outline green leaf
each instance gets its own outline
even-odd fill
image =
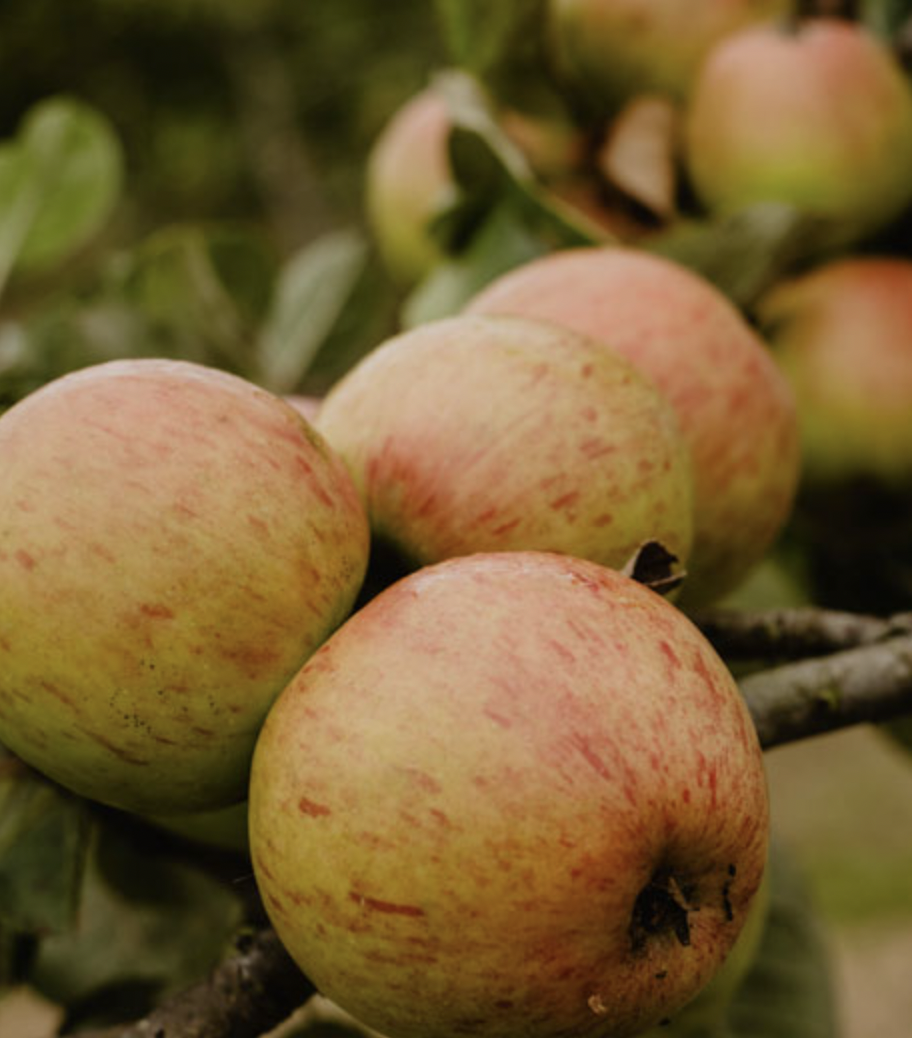
[[[498,0],[497,4],[486,0],[435,0],[438,19],[455,64],[468,71],[493,89],[498,98],[528,110],[551,108],[559,104],[557,93],[548,79],[548,64],[545,53],[546,43],[547,0]]]
[[[84,103],[65,97],[56,97],[41,102],[29,111],[15,139],[0,146],[0,288],[14,269],[27,273],[44,271],[83,246],[102,229],[111,214],[120,195],[123,160],[119,141],[105,117]]]
[[[912,0],[861,0],[859,15],[862,22],[887,41],[892,42],[907,21],[912,20]]]
[[[88,828],[85,803],[54,786],[3,749],[0,759],[0,921],[5,929],[34,933],[65,930],[75,918],[85,858]]]
[[[166,841],[158,841],[152,830],[142,838],[119,818],[99,826],[86,873],[77,927],[41,941],[29,981],[53,1001],[75,1007],[101,992],[131,986],[156,999],[182,988],[205,976],[220,960],[243,919],[241,899],[223,883],[190,862],[176,857]]]
[[[269,389],[279,394],[291,393],[298,388],[314,360],[339,324],[364,273],[368,258],[367,242],[356,232],[345,230],[328,234],[303,248],[286,263],[279,274],[271,307],[260,335],[258,349],[261,381]]]
[[[178,345],[168,351],[248,375],[255,374],[254,348],[256,328],[264,314],[275,273],[275,261],[261,233],[227,224],[210,226],[190,224],[170,226],[151,235],[131,256],[123,287],[124,299],[133,304],[150,324],[167,330]]]
[[[784,847],[774,844],[771,856],[771,896],[770,913],[758,956],[744,983],[736,995],[729,1013],[729,1024],[733,1038],[837,1038],[840,1032],[827,941],[804,880]]]
[[[457,256],[441,263],[414,289],[403,305],[401,319],[404,326],[409,327],[457,313],[483,287],[502,273],[547,251],[545,243],[532,232],[513,206],[501,205],[492,211],[467,248]]]
[[[644,247],[694,269],[715,284],[739,306],[748,308],[770,286],[797,263],[823,255],[830,246],[834,229],[826,222],[782,203],[758,203],[729,216],[710,221],[682,221],[644,243]]]

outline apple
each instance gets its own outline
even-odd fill
[[[903,212],[912,201],[912,90],[890,48],[856,22],[821,18],[798,23],[797,27],[754,27],[726,37],[710,52],[697,78],[685,121],[686,164],[696,194],[712,212],[730,213],[756,202],[779,200],[832,222],[834,239],[847,242],[869,236]]]
[[[776,360],[790,382],[798,402],[805,483],[809,486],[831,486],[861,479],[912,490],[912,261],[905,258],[869,255],[845,257],[822,264],[775,286],[758,304],[758,314],[774,347]]]
[[[632,1036],[672,1014],[711,980],[738,938],[764,874],[769,822],[763,762],[754,727],[729,670],[683,613],[658,595],[615,571],[569,556],[528,551],[462,557],[423,569],[391,586],[349,619],[303,667],[270,710],[256,747],[250,785],[250,844],[256,880],[278,935],[299,966],[325,996],[389,1038]]]
[[[731,950],[721,967],[697,996],[660,1027],[649,1030],[642,1038],[700,1038],[717,1033],[726,1033],[719,1030],[724,1024],[737,993],[757,959],[766,929],[770,911],[770,876],[768,868],[749,910],[743,926]]]
[[[365,504],[376,543],[389,546],[413,567],[472,552],[535,549],[566,552],[621,568],[645,541],[656,540],[683,562],[690,548],[692,520],[691,480],[687,452],[670,406],[652,385],[624,359],[594,340],[544,322],[503,316],[461,315],[425,323],[391,338],[366,357],[330,390],[319,413],[318,428],[348,465]]]
[[[652,379],[673,406],[692,459],[694,487],[694,542],[680,603],[694,605],[713,600],[735,587],[765,554],[790,514],[799,474],[799,449],[794,401],[766,346],[738,311],[712,284],[683,266],[635,248],[597,246],[560,250],[522,265],[494,280],[466,305],[468,314],[511,314],[551,321],[592,337],[621,354]]]
[[[180,838],[205,847],[245,855],[249,854],[248,825],[248,806],[246,800],[225,807],[206,811],[170,815],[145,815],[143,820]]]
[[[547,25],[554,61],[563,82],[578,95],[581,104],[595,115],[611,115],[637,94],[660,92],[682,101],[687,99],[701,61],[718,40],[742,27],[789,13],[792,0],[703,0],[699,3],[683,3],[679,0],[547,0]]]
[[[0,418],[0,740],[25,761],[78,794],[142,815],[216,809],[244,799],[255,736],[273,698],[350,610],[366,568],[369,532],[364,512],[345,466],[288,403],[236,376],[188,362],[146,359],[108,362],[61,377],[23,399]]]
[[[452,124],[446,100],[429,86],[408,99],[392,116],[373,143],[368,155],[365,177],[365,200],[366,216],[381,258],[391,276],[404,287],[420,280],[445,254],[432,232],[432,221],[454,198],[456,187],[449,163],[448,142]]]

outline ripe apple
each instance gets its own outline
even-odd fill
[[[722,965],[709,982],[698,994],[668,1021],[646,1033],[642,1038],[695,1038],[725,1032],[719,1030],[726,1019],[738,991],[756,961],[765,932],[770,912],[770,888],[768,868],[752,902],[743,926],[730,952]]]
[[[413,96],[394,113],[373,144],[368,156],[365,178],[365,197],[366,215],[380,256],[392,277],[405,286],[415,283],[442,258],[444,252],[430,230],[433,219],[452,199],[456,186],[450,169],[447,143],[452,125],[446,101],[429,86]]]
[[[696,193],[710,210],[728,214],[757,201],[781,201],[833,221],[834,237],[845,242],[870,235],[901,213],[912,201],[912,90],[890,49],[858,23],[835,19],[811,19],[791,28],[766,26],[750,28],[725,38],[708,55],[694,88],[685,123],[686,164]]]
[[[788,386],[763,343],[732,304],[706,280],[682,266],[637,249],[610,246],[560,250],[514,269],[488,285],[466,306],[469,313],[514,314],[551,321],[593,337],[622,354],[655,382],[674,408],[693,461],[695,538],[680,603],[697,604],[717,598],[737,585],[770,546],[790,513],[800,468],[795,408]]]
[[[255,736],[272,700],[312,652],[348,614],[366,568],[368,529],[363,509],[343,464],[291,405],[237,377],[187,362],[146,359],[105,363],[62,377],[23,399],[0,418],[0,739],[25,761],[81,795],[134,812],[164,814],[217,808],[243,799]]]
[[[786,14],[791,9],[791,0],[703,0],[699,3],[683,3],[679,0],[547,0],[548,27],[555,64],[564,82],[579,95],[580,102],[597,115],[611,114],[637,94],[660,91],[682,101],[687,98],[700,63],[717,40],[742,27]]]
[[[365,503],[375,539],[395,549],[413,567],[472,552],[535,549],[567,552],[621,568],[644,541],[656,540],[683,561],[691,542],[692,508],[689,461],[672,410],[653,386],[618,354],[577,333],[542,322],[510,317],[461,315],[427,323],[387,340],[335,385],[323,402],[317,427],[347,463]]]
[[[798,402],[805,483],[809,485],[830,485],[865,478],[890,486],[912,488],[912,261],[898,257],[860,256],[831,261],[776,286],[759,302],[758,315],[768,329],[777,361],[791,383]]]
[[[280,939],[318,989],[357,1018],[391,1038],[444,1038],[469,1033],[490,1038],[635,1035],[676,1011],[712,978],[737,938],[760,884],[766,859],[768,812],[763,763],[753,725],[729,671],[686,616],[658,595],[618,573],[568,555],[516,552],[460,557],[419,571],[391,586],[348,620],[309,661],[272,707],[258,741],[250,779],[250,840],[256,880]]]

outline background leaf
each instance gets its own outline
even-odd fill
[[[368,260],[367,244],[361,235],[348,229],[323,236],[302,249],[287,261],[279,274],[271,307],[259,337],[259,363],[262,382],[274,392],[288,394],[299,388],[308,369],[339,323],[346,308],[352,305],[353,297]]]
[[[110,216],[119,197],[122,177],[122,158],[119,140],[104,116],[96,110],[70,97],[54,97],[34,106],[28,113],[15,139],[0,147],[0,286],[12,271],[41,272],[73,253],[99,232]]]
[[[114,991],[129,991],[134,1000],[127,1010],[130,1014],[144,1012],[154,1001],[201,978],[218,963],[243,919],[242,901],[227,885],[194,864],[175,855],[171,844],[151,830],[140,839],[135,830],[118,820],[113,824],[99,824],[84,879],[81,909],[76,927],[41,941],[29,981],[46,996],[76,1011],[113,996]]]
[[[771,885],[770,913],[758,956],[730,1008],[728,1021],[732,1038],[838,1038],[840,1031],[826,938],[813,904],[812,897],[786,848],[774,842],[770,857]]]
[[[84,802],[66,793],[27,767],[3,749],[0,761],[0,922],[6,930],[26,932],[53,932],[65,930],[75,919],[85,860],[88,826]]]

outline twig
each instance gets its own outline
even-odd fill
[[[848,612],[808,607],[778,609],[754,612],[729,609],[707,610],[693,616],[693,620],[723,657],[729,660],[795,660],[877,643],[900,634],[912,633],[912,613],[902,613],[886,618]]]
[[[299,970],[284,950],[273,930],[267,928],[241,943],[239,954],[225,961],[207,980],[176,995],[157,1006],[149,1016],[137,1022],[97,1031],[79,1033],[79,1038],[255,1038],[285,1020],[314,994],[314,987]]]
[[[912,634],[904,634],[879,642],[817,658],[807,659],[755,673],[741,679],[739,684],[756,726],[761,744],[765,749],[864,722],[881,722],[912,713]]]

